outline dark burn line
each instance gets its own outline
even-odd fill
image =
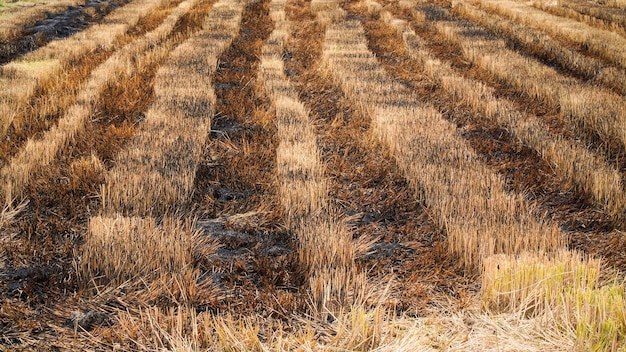
[[[317,64],[321,59],[324,30],[316,21],[310,10],[310,5],[301,0],[290,0],[288,4],[287,15],[292,24],[291,38],[284,56],[286,73],[298,91],[301,100],[310,111],[312,120],[317,121],[318,143],[330,183],[330,197],[342,213],[353,218],[351,223],[355,236],[365,236],[380,239],[374,244],[372,252],[361,258],[358,264],[375,280],[384,284],[393,276],[396,282],[392,299],[386,303],[393,308],[406,314],[415,315],[425,314],[432,303],[434,289],[452,299],[460,299],[472,286],[476,278],[461,271],[456,260],[448,255],[444,236],[437,229],[423,204],[416,200],[416,196],[386,148],[376,141],[370,130],[371,120],[356,109],[338,86],[319,73]]]
[[[218,65],[213,81],[216,97],[216,110],[204,155],[196,174],[192,203],[197,207],[198,217],[202,219],[217,219],[205,231],[223,244],[216,254],[196,264],[208,275],[212,275],[215,282],[228,292],[228,299],[222,301],[216,309],[227,309],[237,315],[256,315],[267,318],[276,317],[283,319],[306,304],[306,299],[301,296],[302,274],[297,265],[295,246],[292,236],[282,224],[283,215],[276,173],[276,151],[278,143],[270,101],[264,95],[264,90],[257,78],[261,50],[274,28],[269,15],[269,0],[251,2],[244,10],[239,34],[218,60]]]

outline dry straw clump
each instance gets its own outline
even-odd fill
[[[616,169],[606,164],[604,160],[578,145],[549,132],[549,128],[535,116],[518,111],[511,102],[496,97],[492,89],[479,82],[462,77],[453,70],[450,65],[432,57],[425,48],[422,38],[418,37],[405,21],[396,19],[387,11],[380,12],[380,18],[395,29],[404,42],[411,57],[421,63],[425,73],[454,100],[459,102],[473,111],[491,120],[506,129],[523,143],[536,150],[549,164],[553,165],[557,175],[563,179],[566,185],[573,185],[578,191],[591,197],[595,203],[601,207],[617,222],[623,220],[626,201],[620,174]]]
[[[473,0],[472,3],[488,11],[513,20],[521,24],[544,31],[550,35],[576,45],[606,60],[623,69],[626,68],[626,38],[622,37],[616,33],[591,27],[584,23],[550,14],[535,8],[526,3],[513,1]]]
[[[266,93],[271,99],[276,115],[279,144],[277,150],[277,172],[280,182],[281,200],[286,216],[285,221],[296,235],[299,244],[298,259],[308,273],[311,292],[314,307],[319,313],[326,314],[340,309],[355,301],[355,296],[364,290],[364,276],[356,271],[354,262],[356,254],[351,232],[345,222],[339,219],[329,204],[327,180],[324,175],[324,167],[319,149],[316,142],[317,136],[308,112],[298,98],[298,94],[285,75],[283,62],[281,58],[289,33],[289,24],[286,20],[284,9],[286,1],[274,0],[270,6],[270,14],[275,27],[262,50],[259,76],[263,82]]]
[[[83,86],[78,96],[76,103],[70,107],[56,125],[49,130],[40,138],[32,138],[28,140],[20,151],[0,172],[0,177],[2,190],[1,194],[7,199],[20,193],[35,173],[55,159],[58,152],[64,148],[76,134],[81,133],[85,123],[98,102],[101,93],[108,84],[113,84],[116,80],[124,75],[129,75],[143,65],[161,61],[171,49],[168,45],[158,46],[172,31],[178,19],[192,8],[196,0],[181,3],[163,22],[159,27],[120,49],[92,72],[88,80]],[[126,27],[125,23],[118,26]]]
[[[40,84],[58,77],[63,74],[67,64],[73,60],[81,59],[91,52],[102,49],[118,49],[120,39],[143,18],[162,7],[166,6],[171,2],[156,0],[139,0],[115,10],[105,17],[104,21],[66,39],[52,42],[18,60],[13,61],[0,68],[0,86],[8,88],[0,90],[0,138],[4,138],[15,117],[23,111]]]
[[[525,318],[539,317],[551,325],[558,325],[564,334],[572,334],[575,338],[577,350],[610,351],[622,351],[626,345],[626,295],[623,282],[603,279],[603,270],[600,260],[584,258],[575,252],[564,251],[554,255],[529,253],[514,257],[501,255],[487,258],[484,263],[482,290],[481,294],[484,308],[490,313],[513,312]]]
[[[591,86],[573,78],[565,77],[553,69],[535,60],[523,56],[507,48],[506,43],[491,36],[480,27],[465,21],[440,21],[432,26],[448,40],[462,47],[464,58],[492,74],[500,80],[525,95],[546,105],[560,108],[560,118],[577,134],[587,141],[601,143],[610,158],[615,152],[626,148],[626,107],[621,96],[605,89]]]
[[[147,280],[183,272],[192,268],[192,239],[194,235],[189,224],[183,224],[166,218],[162,224],[157,224],[154,218],[123,217],[118,216],[109,218],[97,217],[91,219],[89,225],[89,232],[84,245],[81,260],[81,274],[86,278],[92,279],[97,282],[105,282],[117,287],[125,282],[141,277]]]
[[[521,195],[512,195],[505,192],[503,181],[495,174],[483,166],[481,161],[456,132],[456,128],[432,108],[422,106],[405,88],[394,82],[382,68],[368,48],[366,39],[361,26],[357,21],[345,21],[327,28],[324,49],[324,60],[329,73],[342,87],[347,94],[368,113],[372,116],[376,134],[388,145],[419,198],[424,198],[433,211],[439,227],[446,230],[450,250],[458,255],[465,266],[478,268],[483,258],[496,253],[513,254],[539,248],[549,251],[561,247],[563,243],[562,235],[555,225],[547,224],[537,219]]]
[[[103,309],[119,313],[118,308],[99,303],[113,296],[123,306],[131,304],[130,310],[135,314],[137,309],[160,302],[183,308],[216,301],[222,297],[219,289],[194,266],[197,258],[214,253],[218,246],[215,242],[200,235],[193,221],[168,218],[158,221],[154,218],[147,218],[115,216],[117,217],[95,217],[90,220],[77,269],[78,276],[87,291],[85,297],[90,302],[95,303],[96,309]]]
[[[191,193],[202,148],[209,133],[216,100],[211,82],[211,78],[217,66],[217,58],[230,44],[238,31],[243,7],[242,1],[215,4],[205,23],[203,32],[186,41],[172,52],[166,65],[158,70],[155,80],[156,102],[147,113],[130,144],[118,155],[115,167],[109,172],[103,192],[104,209],[107,214],[118,213],[146,216],[174,211],[184,205]]]

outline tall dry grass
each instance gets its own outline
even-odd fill
[[[108,173],[106,184],[103,188],[103,203],[106,214],[118,213],[145,216],[172,213],[184,206],[192,191],[197,168],[205,141],[210,132],[211,120],[215,107],[215,95],[210,80],[217,67],[218,57],[230,44],[238,32],[241,19],[242,2],[222,3],[215,4],[204,25],[203,32],[188,40],[173,51],[164,66],[158,70],[155,80],[156,102],[148,111],[129,146],[118,155],[115,167]]]
[[[119,40],[142,19],[160,8],[168,5],[171,1],[149,0],[138,0],[113,11],[100,23],[70,37],[62,40],[52,42],[41,48],[5,65],[0,68],[0,84],[3,88],[0,92],[0,138],[4,138],[15,118],[25,110],[30,100],[40,85],[64,74],[67,65],[72,61],[76,61],[97,50],[108,49],[114,50],[119,48],[124,42]],[[39,116],[45,116],[46,111],[41,111]],[[54,110],[53,106],[46,110]]]
[[[485,12],[470,4],[458,0],[452,7],[456,14],[480,25],[517,46],[521,47],[550,64],[554,63],[566,70],[584,79],[600,83],[622,95],[626,94],[626,73],[621,69],[606,65],[600,60],[579,53],[568,48],[558,41],[540,31],[521,25],[496,15]]]
[[[160,26],[138,39],[124,46],[95,69],[83,86],[77,98],[77,102],[68,109],[57,125],[48,130],[41,138],[32,138],[28,140],[18,154],[13,157],[8,164],[0,170],[1,193],[6,199],[10,199],[21,192],[33,175],[38,170],[53,161],[57,155],[77,133],[81,133],[85,123],[90,116],[99,99],[101,93],[107,85],[114,84],[116,80],[124,75],[129,75],[140,66],[162,61],[172,48],[167,45],[158,46],[172,31],[178,19],[190,10],[197,1],[182,2],[163,22]]]
[[[351,20],[328,27],[324,47],[324,58],[328,75],[334,78],[344,91],[372,117],[376,134],[392,151],[419,199],[424,199],[432,210],[438,226],[447,232],[450,251],[459,256],[463,264],[471,268],[479,268],[483,259],[495,253],[514,254],[538,248],[549,251],[563,246],[563,236],[554,224],[548,224],[537,218],[533,211],[520,194],[509,194],[505,191],[503,180],[483,165],[479,157],[468,147],[457,133],[455,127],[431,107],[423,106],[405,88],[394,82],[382,68],[368,48],[363,29],[358,22]]]
[[[623,221],[626,197],[624,193],[620,172],[604,162],[603,158],[592,153],[583,147],[550,132],[548,127],[537,117],[520,111],[514,107],[512,103],[504,99],[496,97],[493,90],[480,82],[463,77],[453,70],[450,65],[435,58],[425,49],[425,42],[410,27],[406,21],[396,19],[387,11],[376,12],[380,19],[396,30],[399,38],[404,42],[410,56],[422,65],[425,74],[437,84],[450,98],[507,130],[523,144],[535,149],[554,169],[558,177],[562,179],[564,187],[571,185],[580,192],[587,195],[616,222]]]
[[[290,31],[284,9],[286,0],[273,0],[270,6],[270,16],[274,23],[274,29],[262,50],[259,76],[263,82],[265,93],[271,99],[276,116],[277,132],[279,143],[277,150],[277,172],[280,182],[281,201],[286,213],[285,221],[295,234],[298,241],[298,260],[308,274],[310,292],[314,310],[319,314],[326,314],[338,311],[354,303],[365,289],[365,279],[363,274],[358,273],[355,267],[357,244],[352,241],[353,235],[346,223],[333,210],[328,198],[328,181],[325,177],[324,164],[316,141],[317,137],[313,123],[309,117],[309,113],[299,100],[297,92],[286,77],[282,57]]]
[[[575,342],[574,349],[584,351],[623,351],[626,344],[626,298],[623,281],[616,276],[607,279],[600,260],[591,258],[585,258],[574,252],[564,251],[554,255],[547,255],[539,253],[528,253],[517,257],[505,256],[494,256],[485,260],[481,295],[484,309],[491,314],[498,314],[502,312],[513,312],[526,319],[537,318],[545,321],[550,325],[559,327],[563,335],[571,335]]]
[[[429,24],[450,42],[459,45],[463,50],[463,55],[465,59],[490,73],[503,83],[529,98],[547,106],[559,109],[559,117],[575,134],[585,141],[599,146],[608,159],[618,156],[626,149],[626,107],[621,96],[602,88],[592,86],[576,79],[564,76],[552,68],[509,49],[504,41],[494,38],[477,25],[464,21],[440,21]],[[423,20],[424,16],[418,15],[414,18]]]
[[[471,2],[483,9],[510,19],[527,26],[544,31],[558,39],[566,41],[590,52],[620,68],[626,68],[626,38],[622,37],[616,33],[591,27],[584,23],[550,14],[535,8],[526,3],[507,0],[502,1],[482,0],[477,0]]]

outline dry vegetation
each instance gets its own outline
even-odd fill
[[[2,136],[2,167],[6,165],[8,159],[16,154],[23,143],[37,134],[50,129],[76,100],[92,70],[106,60],[119,48],[143,35],[148,31],[154,29],[171,8],[171,3],[152,1],[129,5],[113,12],[102,23],[87,30],[79,35],[63,40],[54,42],[19,59],[5,65],[0,70],[0,81],[7,89],[0,91],[0,109],[1,115],[0,136]],[[101,43],[101,37],[107,37],[108,43]]]
[[[626,24],[626,16],[615,9],[609,7],[591,3],[587,3],[580,1],[568,1],[553,2],[545,1],[539,1],[532,4],[533,6],[558,16],[567,17],[579,21],[584,22],[592,26],[602,29],[615,32],[623,36],[626,36],[624,29]]]
[[[555,172],[565,185],[573,185],[582,194],[587,194],[617,222],[621,221],[625,205],[622,200],[624,199],[623,188],[619,172],[606,163],[599,157],[589,152],[584,148],[549,132],[549,127],[535,116],[517,110],[512,102],[496,97],[494,90],[477,81],[464,78],[453,70],[451,66],[433,57],[424,49],[426,44],[408,25],[406,21],[395,19],[391,13],[384,11],[379,13],[382,21],[395,30],[399,39],[404,41],[408,55],[415,60],[427,76],[434,81],[449,98],[457,104],[461,104],[468,109],[504,129],[523,144],[535,150],[547,163],[551,164]]]
[[[66,38],[35,43],[37,49],[0,66],[0,192],[4,205],[0,213],[0,346],[8,350],[257,351],[478,351],[626,351],[626,236],[626,137],[624,4],[617,1],[460,1],[214,0],[131,0]],[[68,3],[48,2],[21,9],[18,3],[0,9],[1,39],[14,46],[27,35],[24,29],[46,16],[41,9],[54,7],[62,16]]]
[[[89,78],[82,86],[76,97],[76,103],[69,107],[62,118],[39,138],[30,138],[16,155],[0,171],[0,177],[2,181],[2,194],[8,201],[14,197],[18,197],[32,175],[40,168],[48,164],[54,160],[58,152],[66,146],[74,136],[82,131],[87,120],[94,111],[95,106],[104,90],[109,83],[119,79],[124,75],[132,74],[132,70],[140,69],[143,65],[148,65],[152,62],[162,60],[171,48],[163,41],[170,34],[179,18],[193,5],[183,3],[165,19],[161,25],[138,39],[124,46],[92,71]]]
[[[522,2],[508,1],[481,1],[474,1],[475,4],[487,10],[516,21],[524,25],[541,30],[552,36],[562,39],[567,42],[571,43],[586,51],[595,55],[621,68],[625,68],[626,62],[626,39],[615,32],[593,28],[586,24],[573,20],[549,14]]]
[[[0,17],[2,21],[0,25],[0,43],[4,43],[9,42],[22,34],[27,27],[44,18],[50,13],[57,13],[65,11],[70,6],[75,6],[86,2],[79,0],[51,1],[42,0],[42,1],[27,1],[9,1],[0,3]]]
[[[604,85],[622,95],[626,94],[626,77],[623,70],[605,64],[600,60],[580,53],[566,44],[560,42],[541,32],[505,19],[496,15],[487,13],[468,3],[458,1],[454,5],[453,10],[461,16],[479,24],[491,32],[504,38],[510,46],[522,48],[524,53],[536,57],[560,68],[566,73],[574,75],[582,79],[594,81]]]
[[[540,102],[543,106],[554,107],[559,110],[559,117],[576,135],[590,143],[598,144],[608,158],[623,154],[626,146],[626,139],[623,135],[624,115],[624,106],[622,97],[609,91],[586,85],[575,79],[561,74],[557,71],[541,63],[525,57],[507,48],[504,42],[492,37],[486,32],[472,23],[460,21],[440,21],[434,27],[443,37],[462,48],[465,59],[480,67],[522,94]]]
[[[328,70],[341,85],[346,93],[358,101],[373,118],[375,131],[389,147],[414,188],[417,197],[422,197],[432,209],[440,227],[446,229],[450,249],[461,257],[463,265],[478,268],[485,257],[498,253],[515,254],[535,248],[540,248],[550,251],[561,246],[562,236],[558,230],[536,218],[521,196],[513,196],[506,193],[502,180],[489,170],[479,167],[478,158],[456,133],[456,128],[431,107],[424,106],[403,87],[393,81],[386,73],[369,50],[361,25],[356,21],[345,21],[327,30],[324,52]]]

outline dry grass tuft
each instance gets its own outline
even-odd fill
[[[492,313],[507,312],[514,312],[526,318],[540,317],[561,328],[566,333],[572,333],[576,338],[577,350],[617,351],[622,349],[626,341],[626,296],[624,292],[624,284],[617,281],[605,281],[600,261],[595,259],[584,259],[577,253],[566,251],[553,256],[538,254],[523,254],[515,258],[503,256],[489,257],[484,263],[482,291],[483,307]]]
[[[95,217],[90,220],[89,231],[85,240],[80,272],[82,277],[94,280],[98,283],[105,283],[118,286],[125,282],[139,277],[145,280],[184,272],[192,269],[192,237],[197,234],[193,234],[191,224],[184,224],[167,219],[159,226],[153,218],[129,218],[121,217],[109,218]]]

